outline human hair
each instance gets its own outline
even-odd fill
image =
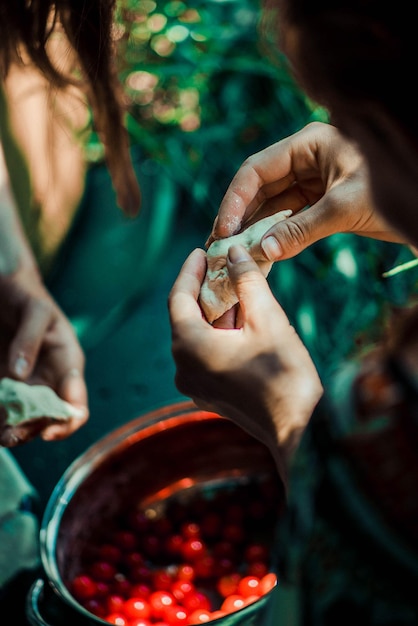
[[[376,0],[319,0],[315,2],[308,0],[266,0],[264,25],[270,32],[273,28],[278,46],[290,60],[294,74],[300,84],[313,99],[333,112],[336,103],[360,112],[363,106],[376,106],[401,124],[407,119],[408,132],[418,135],[418,116],[414,113],[415,105],[413,97],[405,95],[412,80],[418,54],[414,20],[401,7]]]
[[[117,195],[118,203],[127,214],[136,214],[141,198],[129,155],[128,137],[123,123],[124,112],[120,95],[120,87],[115,67],[114,47],[111,34],[116,0],[0,0],[0,73],[4,81],[12,62],[23,62],[22,53],[47,77],[51,84],[61,88],[73,83],[82,87],[92,108],[95,127],[105,146],[105,156]],[[64,74],[51,57],[48,48],[49,40],[58,27],[63,31],[69,44],[75,53],[77,62],[77,74]]]

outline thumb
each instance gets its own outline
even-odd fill
[[[244,317],[258,311],[263,307],[268,307],[271,303],[276,301],[261,270],[243,245],[233,245],[228,249],[227,265],[229,276],[239,301]]]

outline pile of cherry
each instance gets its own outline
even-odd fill
[[[163,512],[157,508],[130,508],[120,514],[116,520],[103,524],[96,540],[90,542],[88,548],[83,552],[80,570],[68,584],[69,591],[87,611],[116,626],[185,626],[202,624],[234,612],[256,601],[271,590],[278,581],[270,566],[270,549],[279,510],[277,487],[269,479],[231,486],[210,493],[198,492],[191,498],[172,497],[166,501]]]

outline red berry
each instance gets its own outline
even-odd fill
[[[137,619],[129,620],[129,626],[151,626],[152,622],[150,620],[143,618],[135,618]]]
[[[110,614],[105,617],[106,621],[116,626],[128,626],[128,622],[127,618],[123,615],[118,613],[113,613],[115,614]]]
[[[205,579],[210,578],[214,575],[217,564],[213,556],[208,554],[196,559],[194,564],[195,568],[195,574],[197,578],[201,578]]]
[[[111,594],[107,599],[107,607],[108,613],[112,614],[115,613],[121,613],[125,600],[122,596],[114,594]]]
[[[95,581],[89,576],[82,574],[73,579],[71,586],[71,591],[74,596],[77,600],[85,600],[91,598],[95,596],[97,591],[97,587]]]
[[[151,534],[147,534],[142,538],[141,542],[141,546],[146,556],[152,559],[160,555],[164,541],[157,535]]]
[[[204,555],[208,551],[205,545],[200,539],[192,538],[190,539],[186,539],[183,544],[181,549],[181,553],[184,560],[193,562]]]
[[[207,595],[200,591],[196,590],[185,596],[182,603],[185,608],[190,612],[194,611],[198,609],[204,609],[208,611],[211,609],[211,603]]]
[[[170,591],[172,586],[173,581],[173,577],[165,570],[161,570],[154,572],[152,576],[153,586],[156,590],[163,590]]]
[[[150,522],[149,520],[143,511],[135,511],[129,515],[129,525],[133,530],[137,531],[141,534],[146,532],[150,526]]]
[[[138,618],[147,619],[151,616],[151,607],[149,603],[145,600],[141,598],[137,598],[133,597],[125,601],[123,608],[123,613],[130,619],[134,619]]]
[[[253,595],[257,595],[257,596],[261,595],[260,588],[260,579],[254,576],[245,576],[240,580],[238,584],[237,593],[243,597],[246,598]]]
[[[257,562],[255,561],[267,563],[269,559],[269,553],[268,549],[264,544],[258,543],[253,543],[248,545],[245,549],[244,554],[244,558],[248,563]]]
[[[144,564],[144,559],[143,555],[139,552],[135,551],[127,553],[123,559],[125,564],[128,568],[134,568]]]
[[[116,546],[112,544],[104,544],[99,547],[98,554],[99,552],[99,560],[108,562],[114,564],[118,563],[120,561],[122,554],[121,550]]]
[[[131,593],[131,584],[129,580],[121,573],[117,573],[114,577],[111,586],[112,592],[118,595],[121,595],[125,597],[129,597]]]
[[[178,580],[173,582],[171,589],[173,595],[177,602],[181,604],[183,601],[184,597],[195,590],[194,585],[189,581]]]
[[[220,595],[224,598],[237,593],[238,588],[238,584],[241,579],[241,575],[238,573],[233,573],[222,577],[218,579],[217,584],[217,590]]]
[[[97,581],[102,581],[106,582],[112,580],[117,572],[117,571],[114,565],[108,562],[102,561],[97,561],[92,563],[89,569],[91,576]]]
[[[150,594],[150,596],[148,600],[151,608],[153,618],[161,618],[165,616],[166,610],[167,608],[172,606],[175,604],[175,600],[174,596],[170,593],[166,591],[155,591]]]
[[[178,605],[174,605],[167,608],[165,614],[165,618],[168,623],[172,626],[185,626],[188,622],[188,614],[184,607]]]
[[[107,612],[102,602],[96,598],[91,598],[86,601],[83,605],[87,610],[98,617],[104,618],[107,613]]]
[[[275,573],[272,572],[267,574],[260,580],[260,592],[262,596],[272,590],[277,583],[277,577]]]
[[[238,610],[245,606],[245,600],[241,596],[236,594],[233,594],[224,599],[221,605],[221,610],[229,614]]]
[[[137,583],[132,585],[131,592],[132,597],[136,597],[146,599],[148,599],[151,593],[151,589],[150,585],[143,583]]]
[[[186,539],[200,538],[201,532],[200,527],[197,523],[191,522],[186,522],[182,524],[181,529],[181,533]]]
[[[182,564],[178,566],[177,576],[178,580],[180,580],[193,581],[195,577],[195,572],[194,567],[189,564],[185,563],[187,564]]]
[[[113,543],[123,551],[130,551],[135,549],[138,543],[136,534],[130,531],[125,530],[121,530],[114,533],[113,539]]]
[[[255,561],[250,563],[249,563],[247,567],[247,575],[251,575],[256,576],[260,579],[268,573],[268,567],[264,562],[260,561]]]
[[[188,618],[188,622],[186,622],[190,625],[197,625],[205,623],[211,620],[212,618],[211,614],[209,611],[202,609],[197,609],[190,614]]]
[[[183,537],[179,534],[174,534],[167,537],[165,544],[165,550],[169,556],[178,557],[181,553],[181,548],[183,544]]]

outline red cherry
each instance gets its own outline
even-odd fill
[[[152,573],[150,568],[146,564],[142,564],[132,568],[130,572],[130,577],[133,582],[141,582],[150,583],[152,577]]]
[[[206,545],[199,539],[192,538],[190,539],[186,539],[183,544],[181,550],[182,557],[187,561],[191,561],[193,562],[197,559],[202,557],[207,551]]]
[[[165,614],[165,618],[168,623],[172,626],[185,626],[188,622],[188,614],[184,607],[178,605],[174,605],[167,608]]]
[[[151,626],[152,622],[150,620],[143,618],[135,618],[137,619],[129,620],[129,626]]]
[[[239,581],[237,591],[238,594],[245,598],[247,598],[253,595],[257,595],[257,596],[261,595],[260,588],[260,579],[254,576],[245,576]]]
[[[211,619],[212,621],[225,616],[226,614],[225,612],[220,610],[216,610],[211,613]]]
[[[193,522],[187,522],[182,524],[181,529],[181,533],[186,539],[200,538],[201,532],[200,527],[197,523]]]
[[[242,526],[238,524],[234,523],[229,523],[224,526],[222,533],[223,538],[227,541],[232,542],[230,543],[237,544],[242,543],[245,539],[245,532]]]
[[[260,592],[262,596],[272,590],[277,583],[277,577],[275,573],[271,572],[267,574],[260,580]]]
[[[264,562],[260,561],[256,561],[249,563],[247,567],[247,575],[251,575],[256,576],[260,579],[268,573],[268,568],[266,564]]]
[[[219,594],[224,598],[237,593],[238,588],[238,584],[241,579],[241,575],[237,572],[224,576],[218,579],[216,587]]]
[[[210,612],[211,608],[211,603],[208,597],[202,591],[195,590],[185,596],[182,603],[185,608],[190,612],[194,611],[198,609],[204,609]]]
[[[267,563],[269,559],[269,551],[266,545],[259,543],[252,543],[247,546],[244,551],[244,559],[249,563],[255,562],[257,561]]]
[[[235,558],[236,551],[236,547],[232,543],[228,541],[218,541],[213,547],[212,551],[214,556],[220,558],[228,558],[232,560]]]
[[[261,596],[257,595],[251,595],[249,596],[244,598],[245,602],[245,606],[246,606],[255,602],[259,600]]]
[[[193,581],[195,577],[195,571],[193,566],[189,564],[185,563],[187,564],[182,564],[178,566],[177,576],[178,580]]]
[[[150,585],[143,583],[137,583],[132,585],[131,592],[132,597],[136,597],[146,599],[148,599],[151,593],[151,589]]]
[[[115,613],[121,613],[125,600],[122,596],[114,594],[111,594],[107,599],[107,607],[108,613],[112,614]]]
[[[196,560],[194,564],[195,568],[195,574],[197,578],[201,578],[205,579],[210,578],[214,575],[217,564],[214,557],[208,554]]]
[[[99,560],[108,562],[114,564],[118,563],[122,557],[122,553],[120,549],[116,546],[112,544],[104,544],[99,547],[98,553],[99,555]]]
[[[117,571],[114,565],[108,562],[102,561],[97,561],[92,563],[89,569],[91,576],[97,581],[104,581],[104,582],[112,580],[117,572]]]
[[[144,552],[148,557],[152,559],[160,555],[163,544],[162,539],[157,535],[151,534],[147,534],[142,538],[141,542],[141,546]]]
[[[189,615],[187,623],[190,625],[196,625],[205,623],[211,620],[212,618],[211,614],[209,611],[202,609],[198,609],[194,611]]]
[[[113,613],[115,614],[110,614],[105,617],[106,621],[117,626],[128,626],[128,621],[124,615],[117,613]]]
[[[220,533],[222,525],[222,520],[220,515],[214,512],[210,512],[205,515],[200,524],[201,532],[202,536],[205,538],[213,539],[218,537]]]
[[[172,589],[171,588],[173,583],[173,578],[170,573],[165,570],[161,570],[154,572],[152,576],[153,586],[156,590],[164,590],[168,591]]]
[[[245,606],[245,600],[241,596],[236,594],[233,594],[224,599],[221,605],[220,609],[228,614],[237,611]]]
[[[171,589],[171,592],[176,600],[181,604],[185,596],[190,593],[195,591],[194,585],[189,581],[178,580],[173,582]]]
[[[121,573],[117,573],[114,577],[111,586],[112,592],[118,595],[121,595],[125,597],[129,597],[131,593],[131,584],[129,580]]]
[[[218,578],[231,573],[236,569],[235,563],[230,558],[223,558],[217,559],[214,565],[214,570],[215,574]]]
[[[96,594],[98,597],[105,598],[109,595],[110,589],[110,584],[107,582],[101,581],[97,581],[96,584]]]
[[[178,534],[174,534],[167,537],[165,544],[165,550],[169,556],[178,557],[181,553],[181,548],[183,544],[183,539],[182,535]]]
[[[128,568],[134,568],[144,564],[145,560],[143,556],[140,552],[135,551],[127,553],[124,558],[124,562]]]
[[[97,591],[97,587],[95,581],[89,576],[82,574],[73,579],[71,586],[71,591],[74,596],[77,600],[85,600],[91,598],[95,596]]]
[[[167,608],[172,606],[175,604],[175,600],[174,596],[170,593],[166,591],[153,591],[150,595],[148,600],[151,608],[153,618],[161,618],[165,616],[166,610]]]
[[[102,602],[96,598],[91,598],[86,601],[83,605],[87,610],[98,617],[102,618],[106,616],[107,612]]]
[[[141,598],[131,598],[125,601],[123,609],[123,613],[130,619],[134,619],[138,618],[147,619],[151,616],[151,607],[149,603],[145,600]]]
[[[153,529],[154,533],[160,536],[167,536],[167,537],[171,534],[173,529],[173,525],[171,521],[167,518],[164,517],[157,520],[153,523]]]
[[[123,551],[131,551],[135,549],[138,542],[136,534],[130,531],[126,530],[115,531],[113,538],[113,543]]]

